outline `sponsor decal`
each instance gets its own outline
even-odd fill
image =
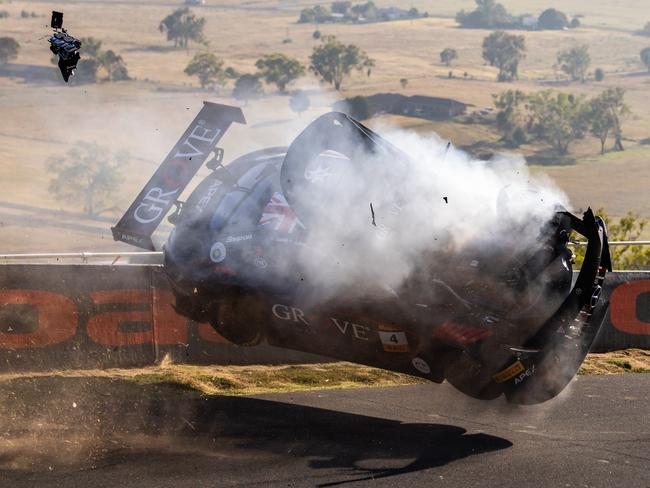
[[[250,240],[253,238],[252,234],[245,234],[247,235],[232,236],[228,236],[225,240],[226,243],[234,243],[243,241]]]
[[[535,373],[536,369],[535,365],[533,365],[533,366],[522,373],[517,377],[515,379],[514,384],[516,385],[520,383]]]
[[[420,372],[425,374],[429,374],[431,371],[430,367],[426,361],[418,357],[414,357],[416,358],[413,358],[412,363],[413,367]]]
[[[282,194],[277,191],[272,197],[270,201],[263,210],[262,216],[259,222],[259,226],[263,226],[277,232],[292,234],[296,228],[305,229],[304,225],[297,217]]]
[[[254,260],[254,265],[259,268],[262,269],[266,268],[268,265],[267,261],[262,257],[256,257]]]
[[[69,297],[56,293],[38,290],[0,290],[0,349],[10,350],[51,347],[78,337],[84,337],[90,342],[107,346],[139,346],[145,344],[172,345],[187,344],[190,331],[190,321],[176,313],[172,305],[176,301],[172,293],[146,289],[93,290],[79,303],[88,302],[92,306],[78,305]],[[200,338],[205,341],[223,343],[227,342],[208,324],[198,324],[196,329]],[[137,323],[143,326],[134,329],[130,326]]]
[[[650,335],[650,280],[636,280],[623,283],[614,289],[611,295],[610,302],[610,316],[612,325],[620,331],[628,334],[639,335]]]
[[[287,306],[282,304],[274,304],[272,308],[272,312],[274,316],[280,319],[285,321],[289,321],[297,323],[301,323],[305,325],[310,325],[308,321],[305,317],[305,314],[300,308]]]
[[[505,369],[499,372],[492,376],[493,380],[497,383],[502,383],[507,381],[513,378],[521,373],[525,371],[525,369],[521,361],[517,361]]]
[[[216,241],[212,246],[210,252],[210,258],[213,262],[218,263],[223,262],[226,257],[226,249],[223,243]]]
[[[446,321],[434,330],[432,337],[438,340],[463,346],[467,346],[471,344],[482,340],[492,335],[492,332],[484,327],[457,323],[450,321]]]
[[[203,155],[203,151],[194,145],[198,142],[208,143],[212,145],[221,134],[221,129],[212,129],[205,127],[207,123],[203,120],[199,120],[186,139],[182,141],[173,157],[174,158],[189,158]]]
[[[165,193],[160,187],[154,187],[148,191],[140,203],[136,208],[133,215],[136,221],[142,224],[145,224],[153,222],[161,217],[162,212],[168,208],[173,200],[174,196],[179,192],[180,188]]]
[[[378,333],[385,352],[391,352],[399,353],[404,352],[409,352],[409,347],[407,337],[404,331],[392,329],[380,324]]]
[[[331,317],[330,319],[336,327],[343,335],[347,335],[348,329],[353,337],[359,340],[367,341],[369,340],[368,335],[370,328],[366,326],[360,324],[338,319]]]
[[[219,188],[223,183],[221,180],[215,179],[208,189],[205,195],[196,203],[196,208],[199,212],[203,211]]]
[[[331,169],[328,165],[324,166],[319,164],[315,169],[305,171],[305,179],[312,183],[317,183],[324,182],[328,179],[334,174]]]

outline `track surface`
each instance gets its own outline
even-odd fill
[[[445,385],[339,390],[243,397],[202,397],[192,392],[171,387],[139,386],[116,380],[43,378],[0,384],[0,486],[132,487],[311,486],[376,486],[443,487],[495,486],[504,487],[650,487],[650,374],[580,377],[561,398],[541,407],[513,408],[502,402],[484,403],[470,400]]]

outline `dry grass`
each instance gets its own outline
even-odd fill
[[[630,349],[626,350],[604,353],[590,353],[577,374],[586,375],[618,374],[625,373],[650,373],[650,351],[638,349]]]
[[[420,0],[412,4],[432,14],[428,19],[364,25],[320,25],[322,34],[336,34],[342,41],[361,45],[377,62],[370,79],[359,73],[345,83],[342,96],[390,91],[403,93],[454,97],[480,108],[492,105],[491,94],[511,87],[533,92],[550,86],[591,96],[608,86],[624,86],[634,115],[625,125],[627,152],[599,157],[597,141],[588,140],[573,147],[577,165],[534,168],[549,173],[570,196],[576,208],[602,205],[613,215],[623,215],[629,208],[650,218],[648,147],[640,142],[650,137],[650,75],[627,76],[625,72],[641,70],[638,52],[650,44],[650,39],[632,34],[650,19],[648,2],[632,0],[620,5],[612,0],[576,0],[570,7],[550,0],[503,1],[515,13],[536,12],[553,5],[571,14],[584,14],[584,29],[556,32],[524,32],[529,52],[521,67],[521,81],[515,84],[495,83],[496,69],[482,64],[480,44],[488,31],[457,28],[452,18],[459,8],[472,8],[471,0],[431,2]],[[47,157],[65,152],[76,140],[96,141],[113,148],[129,150],[133,157],[116,203],[124,209],[206,99],[234,104],[227,90],[221,94],[201,92],[183,70],[191,56],[204,47],[193,46],[188,50],[173,50],[158,30],[158,22],[173,9],[170,5],[154,1],[87,1],[56,4],[66,14],[66,24],[75,35],[96,37],[121,54],[137,81],[76,87],[57,84],[27,84],[18,79],[0,78],[0,179],[3,183],[1,200],[57,209],[78,210],[76,205],[55,201],[48,192]],[[244,3],[233,0],[208,1],[208,6],[195,10],[207,19],[206,35],[212,50],[240,71],[253,71],[254,61],[263,54],[279,50],[307,62],[313,45],[313,25],[295,24],[300,8],[315,1],[258,0]],[[326,90],[323,95],[312,98],[312,109],[299,120],[289,109],[286,97],[268,97],[245,106],[249,126],[232,128],[223,142],[228,158],[262,146],[288,142],[314,116],[327,110],[338,95]],[[106,231],[69,233],[41,224],[15,224],[16,213],[8,213],[13,219],[2,219],[7,209],[0,209],[0,248],[4,252],[126,249],[111,241]],[[43,39],[52,3],[18,0],[0,4],[11,16],[0,20],[3,35],[17,38],[22,47],[17,63],[51,67],[49,52]],[[558,77],[553,67],[557,50],[578,43],[589,43],[593,67],[603,67],[607,73],[604,83],[550,85],[544,81]],[[490,127],[449,122],[426,122],[396,117],[390,122],[421,132],[435,131],[458,146],[470,145],[480,140],[497,141],[497,136]],[[457,48],[461,58],[451,68],[457,78],[447,79],[448,68],[438,63],[438,53],[447,45]],[[38,12],[44,17],[20,19],[21,9]],[[316,88],[315,78],[305,77],[298,86]],[[524,154],[547,150],[542,146],[521,148]],[[399,85],[400,78],[410,79],[405,91]],[[281,44],[286,36],[294,41],[289,44]],[[466,72],[471,80],[458,79]],[[380,5],[400,3],[381,0]]]
[[[281,366],[203,366],[163,364],[159,366],[136,369],[82,370],[40,373],[10,374],[0,375],[0,383],[22,377],[56,376],[61,377],[95,377],[127,379],[140,384],[169,383],[196,390],[208,395],[247,395],[273,392],[339,388],[382,387],[422,383],[426,381],[416,377],[375,368],[342,362],[333,363]]]
[[[417,377],[345,362],[317,364],[265,366],[205,366],[162,364],[158,366],[134,369],[78,370],[52,372],[4,374],[0,375],[0,384],[19,378],[55,377],[68,378],[108,378],[125,379],[140,384],[173,384],[209,395],[247,395],[276,392],[342,388],[385,387],[427,383],[422,379]],[[578,374],[585,375],[598,374],[650,373],[650,351],[635,349],[588,355]]]

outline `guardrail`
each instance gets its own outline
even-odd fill
[[[630,246],[635,245],[646,246],[650,245],[650,241],[610,241],[607,243],[611,246]],[[587,241],[571,241],[569,245],[585,246],[587,245]]]
[[[27,261],[33,260],[52,259],[58,260],[65,259],[79,259],[86,264],[89,260],[113,258],[113,264],[123,258],[162,258],[164,252],[160,251],[143,251],[141,252],[79,252],[57,253],[24,253],[0,254],[0,265],[2,262]],[[650,246],[650,241],[610,241],[609,246]],[[571,241],[568,245],[579,246],[587,246],[587,241]]]
[[[0,254],[0,264],[7,264],[11,262],[25,262],[47,260],[54,260],[58,261],[63,260],[80,259],[83,264],[87,263],[91,260],[108,260],[112,259],[112,264],[117,264],[118,261],[125,257],[130,262],[146,258],[149,262],[153,261],[162,263],[163,251],[143,251],[141,252],[84,252],[62,253],[31,253],[9,254]]]

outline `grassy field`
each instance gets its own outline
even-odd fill
[[[267,87],[267,96],[244,107],[249,125],[233,127],[222,143],[229,158],[262,146],[288,143],[313,117],[328,110],[337,98],[363,94],[391,92],[452,97],[480,108],[492,106],[492,94],[513,87],[529,92],[550,87],[592,96],[610,85],[627,88],[627,102],[634,113],[625,123],[626,152],[598,155],[598,142],[589,138],[574,145],[570,161],[556,160],[545,146],[523,146],[520,151],[533,162],[533,171],[548,173],[569,195],[575,208],[604,207],[613,215],[623,215],[628,209],[650,218],[650,145],[650,77],[644,73],[637,53],[650,44],[650,39],[634,35],[650,18],[650,5],[639,0],[621,2],[576,0],[569,6],[550,0],[503,1],[513,13],[536,13],[553,5],[571,15],[584,15],[582,28],[569,31],[524,32],[529,53],[521,66],[521,81],[513,84],[495,82],[496,71],[482,62],[480,44],[489,31],[459,29],[452,18],[459,8],[472,9],[473,1],[379,1],[380,5],[414,6],[430,12],[431,18],[366,25],[320,25],[322,34],[336,34],[343,42],[359,44],[377,63],[370,79],[359,73],[345,82],[342,94],[336,94],[309,75],[299,81],[296,86],[316,91],[310,110],[299,119],[289,110],[287,97],[273,95],[274,89]],[[134,81],[69,87],[60,82],[27,82],[19,77],[0,76],[0,252],[99,250],[121,250],[127,247],[111,241],[107,223],[77,216],[74,228],[53,227],[39,209],[52,209],[79,212],[79,206],[56,201],[46,190],[51,176],[47,170],[47,157],[64,153],[76,140],[95,141],[117,150],[126,148],[132,156],[116,203],[124,209],[176,140],[205,99],[233,104],[229,89],[206,93],[182,72],[190,58],[205,47],[192,45],[188,50],[173,50],[158,30],[158,22],[175,8],[177,2],[121,0],[82,0],[53,2],[3,1],[0,5],[11,17],[0,20],[1,35],[15,37],[23,47],[15,63],[29,67],[52,66],[45,40],[51,8],[64,10],[66,24],[74,35],[96,37],[123,56]],[[261,0],[245,2],[230,0],[210,1],[196,12],[207,19],[205,32],[211,50],[241,72],[253,72],[255,59],[278,50],[307,62],[315,42],[312,37],[315,26],[295,23],[300,9],[314,1]],[[483,140],[496,145],[498,138],[492,127],[455,121],[431,122],[391,116],[390,123],[423,133],[434,131],[461,148]],[[603,83],[568,84],[557,81],[559,75],[553,66],[557,50],[580,43],[589,44],[593,68],[602,67],[607,73]],[[452,67],[455,78],[448,79],[449,68],[438,63],[438,53],[446,46],[457,48],[460,58]],[[19,14],[22,9],[38,13],[42,17],[22,19]],[[5,202],[34,207],[20,210],[1,205]],[[406,90],[399,85],[401,77],[410,80]],[[369,121],[370,125],[387,121]]]

